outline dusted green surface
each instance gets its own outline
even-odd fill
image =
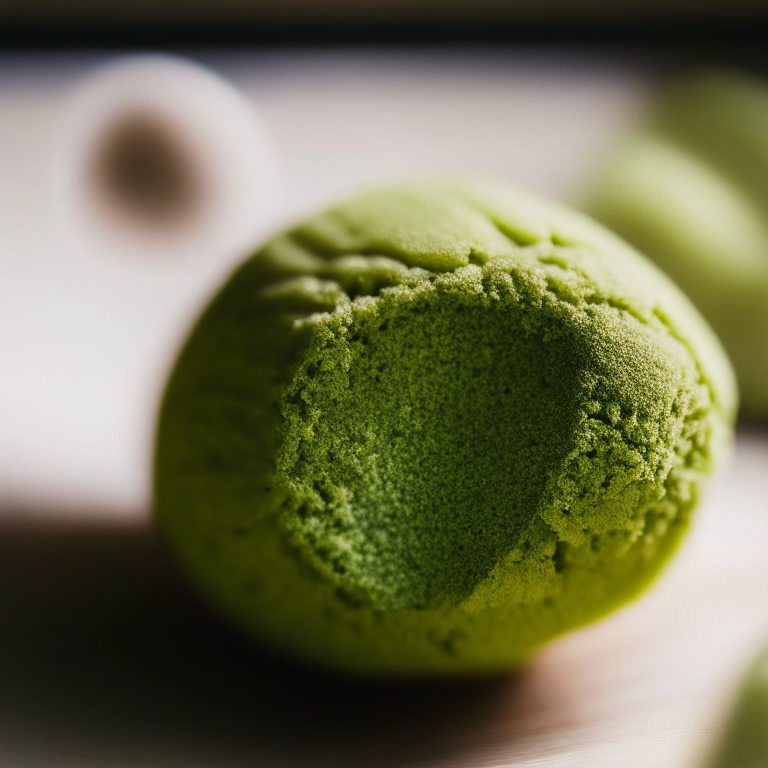
[[[657,271],[609,233],[579,215],[500,185],[434,185],[369,192],[273,240],[238,270],[202,318],[177,364],[164,400],[157,443],[155,482],[157,519],[189,572],[224,609],[270,644],[318,663],[369,674],[462,674],[490,672],[516,665],[553,636],[598,617],[635,595],[654,577],[680,540],[718,450],[730,435],[736,399],[729,365],[713,336],[681,294]]]
[[[763,83],[733,74],[712,72],[688,77],[669,86],[646,127],[624,145],[608,165],[587,210],[654,260],[684,289],[718,333],[733,362],[738,378],[744,415],[768,418],[768,191],[768,89]]]

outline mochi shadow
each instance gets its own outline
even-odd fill
[[[210,614],[181,582],[150,526],[105,525],[91,526],[0,523],[0,762],[70,766],[249,766],[361,766],[422,765],[426,755],[433,765],[464,764],[461,754],[487,740],[489,732],[524,706],[520,676],[471,681],[431,683],[363,683],[321,674],[270,655]]]

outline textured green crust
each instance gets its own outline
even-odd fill
[[[498,184],[438,185],[371,191],[273,240],[236,272],[206,312],[186,345],[169,383],[161,413],[156,454],[155,495],[157,520],[191,576],[224,610],[269,644],[319,664],[368,675],[486,674],[515,666],[556,635],[603,615],[636,595],[651,581],[678,544],[719,450],[730,437],[736,398],[730,368],[715,338],[683,296],[662,274],[604,229],[572,212]]]
[[[719,335],[736,369],[744,416],[768,418],[768,196],[768,88],[762,83],[727,73],[710,72],[686,78],[671,85],[662,96],[648,124],[622,147],[607,167],[587,210],[661,266],[686,292]]]

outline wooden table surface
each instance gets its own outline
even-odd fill
[[[554,642],[519,673],[491,681],[396,685],[354,683],[313,673],[275,658],[222,625],[180,583],[147,522],[72,522],[4,518],[0,533],[0,766],[73,768],[225,768],[247,766],[278,768],[340,767],[485,768],[511,766],[673,768],[698,765],[723,724],[737,681],[750,657],[768,637],[768,470],[768,431],[741,430],[732,466],[718,478],[682,551],[660,581],[643,599],[604,621]]]

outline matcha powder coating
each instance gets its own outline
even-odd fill
[[[172,375],[162,408],[156,454],[155,497],[158,522],[189,573],[212,599],[262,640],[300,658],[365,675],[479,674],[513,667],[557,634],[601,616],[636,595],[650,582],[678,544],[712,466],[730,435],[736,401],[730,366],[707,326],[670,282],[621,241],[580,215],[498,184],[429,185],[369,192],[274,239],[235,273],[198,323]]]

